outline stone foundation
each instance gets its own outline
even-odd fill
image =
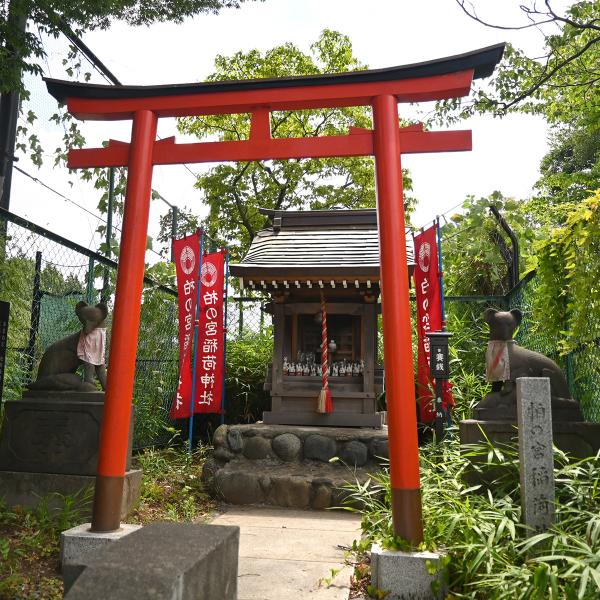
[[[76,496],[81,500],[78,505],[82,519],[91,516],[92,498],[92,491],[95,481],[95,476],[5,471],[0,471],[0,497],[10,506],[24,506],[30,508],[35,508],[43,497],[50,512],[60,511],[63,506],[63,496]],[[135,507],[139,499],[141,491],[142,471],[138,469],[133,469],[126,472],[125,476],[121,510],[121,520],[125,520]]]
[[[230,504],[264,504],[305,509],[322,509],[342,505],[345,493],[341,488],[346,482],[367,480],[368,474],[380,468],[381,459],[388,457],[387,429],[380,430],[256,424],[252,425],[223,425],[216,430],[213,438],[214,450],[205,465],[203,475],[213,492]]]
[[[26,391],[21,400],[4,402],[4,418],[0,434],[0,495],[9,506],[21,505],[35,508],[43,497],[51,510],[60,510],[63,504],[62,496],[77,496],[83,515],[88,515],[91,510],[91,502],[87,503],[85,490],[94,486],[98,457],[99,440],[104,404],[104,392],[94,392]],[[125,481],[122,502],[121,519],[131,512],[140,497],[142,471],[131,468],[131,456],[133,425],[133,417],[130,424]]]

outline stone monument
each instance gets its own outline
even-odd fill
[[[529,528],[530,536],[547,530],[554,522],[555,505],[554,465],[550,378],[518,378],[516,382],[518,426],[519,432],[519,454],[522,514],[523,523]]]
[[[35,506],[41,497],[50,496],[50,505],[60,503],[59,495],[72,495],[94,484],[97,466],[99,437],[104,403],[104,394],[95,383],[96,375],[103,390],[106,382],[105,354],[106,336],[105,322],[108,312],[106,305],[101,303],[94,306],[79,302],[74,309],[82,325],[82,329],[56,342],[47,348],[41,359],[36,380],[29,385],[21,400],[4,402],[4,419],[0,435],[0,493],[9,505]],[[142,471],[131,469],[131,443],[133,428],[132,423],[122,510],[123,516],[130,510],[139,495]],[[83,379],[76,371],[81,365],[84,373]]]
[[[557,447],[574,456],[581,458],[594,455],[600,450],[600,424],[585,422],[578,403],[571,395],[565,378],[559,366],[549,358],[539,353],[520,347],[512,338],[522,318],[521,310],[499,311],[489,308],[483,313],[490,329],[490,337],[486,354],[486,373],[488,381],[492,383],[492,391],[474,408],[474,419],[460,421],[460,439],[463,444],[482,443],[486,437],[491,441],[502,444],[514,442],[517,432],[517,378],[548,378],[550,385],[553,440]]]

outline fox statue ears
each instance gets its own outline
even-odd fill
[[[489,308],[484,311],[484,320],[489,324],[491,324],[495,316],[499,311],[495,309]],[[516,326],[520,325],[523,316],[522,312],[518,309],[513,309],[509,311],[515,320]]]
[[[108,315],[108,308],[106,304],[101,302],[96,304],[94,308],[98,309],[100,311],[101,317],[98,321],[98,324],[105,320]],[[76,304],[75,308],[75,312],[78,317],[81,320],[85,318],[82,311],[89,306],[85,301],[81,301]]]

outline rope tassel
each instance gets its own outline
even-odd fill
[[[328,414],[333,412],[333,405],[330,390],[328,384],[328,374],[329,370],[328,355],[328,337],[327,326],[326,309],[324,295],[321,291],[322,334],[321,350],[322,368],[322,388],[319,395],[317,407],[317,412],[319,413]]]

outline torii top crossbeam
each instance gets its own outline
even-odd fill
[[[327,75],[160,86],[103,86],[47,79],[48,90],[77,118],[108,121],[128,119],[133,121],[131,143],[112,142],[105,148],[70,150],[68,163],[70,168],[128,166],[128,179],[114,309],[109,370],[101,435],[92,524],[93,531],[107,531],[118,529],[127,450],[144,270],[144,263],[153,165],[162,164],[369,155],[375,156],[381,284],[394,533],[416,544],[423,540],[422,526],[406,246],[400,157],[402,153],[471,150],[471,131],[427,132],[419,126],[399,128],[397,104],[467,96],[473,79],[491,75],[505,48],[501,44],[457,56],[400,67]],[[274,111],[370,105],[373,110],[373,130],[351,128],[348,135],[308,138],[272,139],[269,114]],[[176,144],[174,138],[156,141],[157,118],[229,113],[250,113],[252,117],[249,140]]]

